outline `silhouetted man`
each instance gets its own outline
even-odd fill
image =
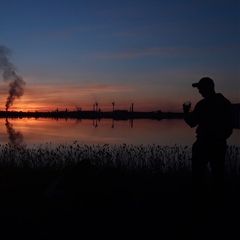
[[[192,147],[192,181],[193,193],[195,197],[199,197],[202,192],[203,176],[209,162],[210,164],[212,179],[212,195],[216,201],[222,190],[224,179],[224,174],[225,158],[227,147],[227,139],[231,136],[233,129],[233,125],[231,105],[230,101],[221,94],[215,92],[213,80],[208,77],[204,77],[197,83],[192,84],[193,87],[198,89],[200,94],[204,97],[198,102],[192,112],[190,112],[191,103],[187,106],[183,104],[184,116],[185,122],[191,127],[196,127],[197,140],[195,142]]]

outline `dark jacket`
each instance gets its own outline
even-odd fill
[[[202,139],[208,141],[219,141],[228,139],[231,135],[233,131],[233,117],[232,113],[231,102],[227,99],[221,94],[217,93],[210,98],[205,98],[198,102],[195,107],[193,111],[188,113],[185,113],[184,118],[185,122],[191,127],[197,127],[196,131],[198,139]]]

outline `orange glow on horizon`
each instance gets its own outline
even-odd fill
[[[56,106],[36,105],[21,106],[21,104],[14,104],[16,105],[9,107],[8,112],[14,111],[19,112],[53,112],[58,110],[59,111],[66,111],[66,110],[70,112],[79,110],[80,109],[83,111],[92,111],[94,107],[92,106],[94,105],[87,105],[80,108],[79,108],[72,106],[68,106],[60,108],[56,107]],[[144,106],[134,105],[134,111],[137,112],[150,112],[154,111],[171,112],[181,112],[181,108],[174,110],[169,110],[165,107],[166,108],[154,108],[150,106]],[[99,106],[102,112],[109,112],[113,111],[113,108],[110,103],[107,107],[107,105]],[[114,110],[125,110],[130,111],[131,107],[131,102],[128,106],[123,105],[115,107],[114,106]],[[1,111],[5,111],[4,105],[0,110]]]
[[[115,102],[114,110],[130,110],[132,103],[134,103],[134,111],[151,112],[149,111],[178,112],[182,111],[182,103],[188,100],[174,93],[170,94],[174,97],[171,97],[167,91],[160,92],[156,86],[152,91],[149,85],[142,85],[138,86],[134,85],[100,85],[94,84],[90,85],[72,84],[47,84],[49,85],[29,83],[26,86],[24,94],[21,98],[15,100],[8,110],[9,111],[37,112],[50,112],[58,110],[63,111],[67,110],[72,111],[80,109],[84,111],[92,111],[95,107],[93,105],[97,102],[99,103],[98,107],[104,112],[112,111],[113,109],[112,102]],[[0,111],[5,111],[5,104],[7,96],[7,89],[6,88],[1,90],[0,101]]]

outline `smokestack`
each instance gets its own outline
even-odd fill
[[[6,101],[5,107],[7,112],[10,106],[11,106],[16,98],[20,98],[23,95],[24,91],[24,87],[26,83],[24,81],[22,77],[18,76],[15,72],[15,68],[13,64],[8,60],[7,56],[10,55],[11,51],[10,49],[2,45],[0,45],[0,70],[3,70],[3,79],[5,82],[9,82],[9,90],[8,92],[9,94]]]

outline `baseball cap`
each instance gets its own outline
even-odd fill
[[[205,78],[201,78],[198,83],[194,83],[193,82],[192,87],[197,88],[213,88],[214,86],[214,82],[211,78],[207,77],[203,77]]]

